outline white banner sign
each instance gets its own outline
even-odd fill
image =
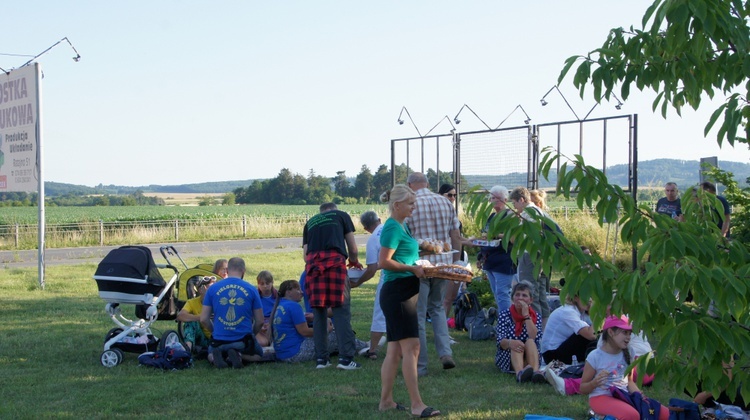
[[[38,192],[38,163],[37,159],[39,142],[38,135],[39,111],[37,65],[33,64],[0,75],[0,192]]]

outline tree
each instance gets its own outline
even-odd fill
[[[360,173],[356,177],[354,186],[353,191],[353,196],[359,198],[363,198],[368,200],[373,198],[373,183],[374,177],[367,165],[362,165]]]
[[[379,198],[380,194],[391,189],[391,176],[390,172],[388,168],[385,164],[381,164],[378,168],[376,172],[373,177],[373,191],[375,196],[376,202]]]
[[[708,121],[704,131],[705,136],[723,113],[723,119],[717,134],[717,141],[720,146],[725,138],[732,146],[737,141],[747,144],[750,132],[748,98],[750,94],[750,28],[749,20],[750,4],[737,0],[655,0],[642,18],[642,30],[617,28],[611,30],[605,44],[584,56],[574,56],[567,59],[558,81],[562,81],[575,63],[582,60],[575,72],[573,82],[582,96],[587,85],[593,85],[594,99],[609,98],[616,85],[620,86],[621,98],[628,99],[633,82],[639,90],[649,89],[658,94],[653,104],[654,111],[661,105],[661,114],[665,116],[670,105],[679,114],[685,104],[697,110],[705,94],[712,99],[717,90],[727,97],[726,102],[716,109]],[[744,138],[736,135],[744,126]]]
[[[332,178],[332,181],[334,185],[334,189],[336,194],[342,197],[346,197],[349,196],[350,184],[346,176],[345,171],[336,171],[336,177]]]
[[[222,197],[222,205],[228,205],[230,206],[235,204],[236,202],[236,197],[234,193],[230,192],[229,193],[225,193]]]
[[[614,313],[628,313],[636,328],[652,333],[656,342],[656,363],[646,360],[638,361],[639,369],[644,367],[669,381],[676,389],[694,391],[698,383],[716,395],[725,388],[731,396],[741,383],[748,383],[750,344],[748,300],[750,269],[748,248],[742,242],[721,237],[711,216],[718,203],[715,198],[693,188],[682,194],[684,224],[655,214],[647,207],[639,205],[618,187],[609,184],[603,173],[585,164],[578,156],[570,169],[563,165],[558,176],[558,190],[568,197],[572,191],[578,194],[577,205],[595,205],[599,221],[619,219],[622,239],[637,249],[638,269],[632,272],[622,271],[598,258],[586,258],[567,243],[564,252],[557,252],[539,241],[538,234],[517,249],[542,247],[541,258],[547,258],[566,278],[566,292],[593,298],[598,305],[593,312],[593,319],[601,320],[608,304]],[[705,136],[721,117],[716,142],[748,143],[750,48],[749,3],[738,0],[656,0],[644,13],[641,30],[613,28],[603,46],[584,56],[573,56],[566,60],[558,81],[562,81],[577,61],[573,82],[582,96],[586,87],[592,85],[595,99],[609,98],[617,86],[623,99],[628,99],[633,84],[640,90],[648,89],[658,93],[652,105],[665,117],[670,106],[679,114],[686,104],[696,110],[705,96],[712,98],[718,90],[727,100],[712,113],[704,130]],[[542,175],[547,176],[555,156],[547,154],[541,163]],[[750,397],[750,388],[743,387],[745,401]],[[684,300],[689,291],[694,299],[692,303]]]

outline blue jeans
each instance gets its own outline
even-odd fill
[[[486,271],[485,272],[489,280],[491,289],[495,298],[498,312],[499,313],[510,308],[512,303],[510,294],[511,292],[511,285],[515,275],[513,274],[506,274],[498,272]]]

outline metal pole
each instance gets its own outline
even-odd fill
[[[43,291],[45,286],[45,233],[46,229],[45,222],[45,202],[43,153],[42,150],[43,146],[42,113],[41,100],[42,96],[41,77],[41,69],[39,63],[34,63],[35,78],[37,90],[36,101],[37,114],[36,128],[37,134],[36,138],[37,142],[36,155],[37,159],[38,181],[38,264],[39,286]]]

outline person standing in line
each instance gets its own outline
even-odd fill
[[[243,368],[243,361],[259,361],[263,353],[262,347],[258,344],[254,337],[260,330],[263,324],[263,312],[259,293],[255,287],[243,279],[246,272],[245,260],[238,257],[233,257],[228,261],[227,278],[210,286],[206,292],[200,317],[200,324],[212,334],[212,341],[209,347],[209,360],[218,368],[224,368],[228,367],[227,359],[234,368]]]
[[[498,246],[482,246],[477,258],[488,279],[497,307],[498,313],[508,310],[511,305],[511,292],[512,284],[516,274],[516,267],[511,258],[512,243],[509,243],[507,251],[501,242]],[[494,211],[489,217],[483,230],[483,235],[488,232],[493,219],[496,217],[500,220],[513,214],[506,206],[508,199],[508,189],[503,186],[495,185],[490,190],[489,202],[492,202]],[[484,238],[490,241],[495,240],[502,241],[504,235],[502,233],[493,238]],[[463,244],[472,245],[471,240],[466,240]]]
[[[419,247],[405,221],[406,217],[412,215],[417,201],[416,194],[407,186],[400,184],[381,196],[381,201],[388,201],[391,216],[385,223],[380,236],[381,247],[378,264],[383,270],[383,285],[380,297],[380,303],[385,317],[388,343],[386,356],[381,368],[381,396],[379,404],[379,411],[399,410],[406,411],[406,407],[393,400],[393,389],[400,361],[405,384],[409,393],[411,414],[422,418],[440,416],[441,412],[424,404],[419,391],[417,367],[420,350],[420,330],[417,318],[423,316],[424,312],[419,312],[417,303],[420,290],[420,279],[424,278],[423,268],[415,264],[419,257]]]
[[[450,315],[450,312],[453,307],[454,303],[463,283],[454,281],[449,281],[446,285],[446,290],[443,302],[443,306],[447,319]],[[453,206],[455,206],[458,195],[455,187],[451,184],[446,184],[441,185],[438,191],[438,194],[447,198]],[[459,222],[459,232],[462,233],[462,226]],[[460,255],[463,256],[463,248],[462,246]],[[451,345],[455,342],[451,338]]]
[[[347,275],[347,257],[349,261],[349,266],[363,268],[358,260],[358,251],[354,236],[355,228],[350,216],[346,213],[337,209],[335,203],[325,203],[320,206],[320,213],[310,218],[303,228],[303,248],[306,264],[305,288],[313,311],[313,326],[316,357],[316,368],[321,369],[331,366],[327,339],[328,327],[327,308],[331,308],[335,332],[338,340],[339,358],[338,369],[347,370],[359,369],[361,365],[353,360],[356,351],[354,334],[351,324],[351,309],[349,297],[350,287]]]
[[[409,175],[407,179],[407,185],[415,192],[417,199],[416,207],[411,215],[405,220],[415,239],[430,239],[451,243],[452,249],[457,250],[461,247],[460,223],[451,202],[447,198],[431,192],[428,187],[428,180],[424,174],[415,172]],[[435,278],[421,278],[420,283],[420,289],[418,303],[420,350],[418,369],[418,374],[422,376],[426,375],[428,362],[426,335],[426,316],[429,311],[431,317],[436,349],[444,370],[454,368],[456,364],[452,357],[447,322],[443,305],[447,280]],[[427,254],[422,256],[434,265],[441,263],[454,263],[460,259],[460,253]]]
[[[518,269],[518,278],[519,282],[524,280],[534,285],[532,305],[534,309],[542,318],[542,327],[544,331],[546,324],[551,312],[547,298],[547,291],[548,277],[540,270],[539,275],[534,276],[535,267],[528,252],[524,252],[518,259],[517,265]],[[544,212],[531,202],[530,194],[527,188],[523,187],[517,187],[511,192],[509,197],[515,208],[523,219],[528,222],[535,222],[531,215],[525,210],[535,211],[540,216],[544,216]]]
[[[371,234],[366,245],[366,261],[367,267],[365,271],[357,282],[351,285],[352,288],[357,287],[373,278],[379,269],[378,260],[381,248],[380,241],[381,232],[383,228],[381,220],[375,211],[366,211],[360,217],[360,221],[366,231]],[[377,360],[377,351],[386,330],[385,318],[381,309],[379,299],[383,283],[382,273],[376,289],[370,333],[369,347],[364,355],[371,360]]]
[[[716,217],[718,226],[721,231],[722,236],[729,237],[729,232],[731,217],[731,208],[726,198],[720,195],[717,195],[716,187],[712,182],[705,181],[700,184],[700,186],[703,190],[716,196],[716,197],[721,203],[723,207],[723,215],[717,212]]]
[[[684,219],[681,208],[681,201],[679,196],[679,192],[677,184],[673,182],[667,182],[665,185],[665,197],[660,198],[657,202],[656,207],[656,212],[670,216],[674,219],[682,222]]]

